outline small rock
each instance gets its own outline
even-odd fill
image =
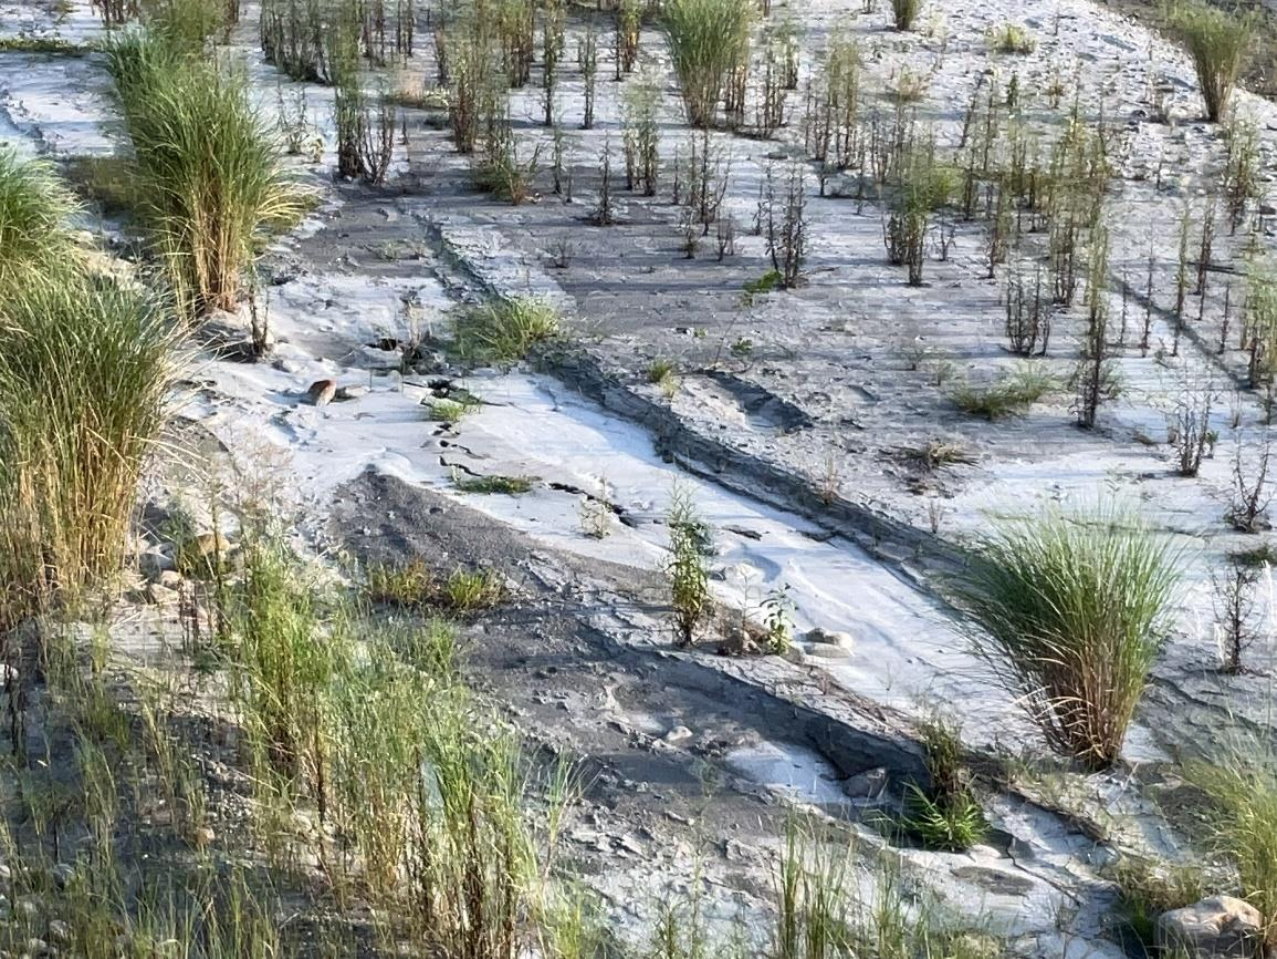
[[[366,395],[369,391],[368,387],[360,385],[352,385],[346,386],[338,387],[334,398],[339,401],[347,401],[354,400]]]
[[[1158,947],[1166,953],[1179,952],[1190,959],[1244,959],[1255,955],[1263,937],[1264,921],[1258,909],[1243,900],[1228,896],[1215,896],[1186,907],[1163,913],[1156,922],[1155,937]]]
[[[850,650],[840,646],[814,643],[806,650],[806,655],[813,658],[830,659],[843,659],[850,658],[852,654]]]
[[[32,937],[26,941],[24,949],[24,954],[34,957],[38,957],[47,955],[49,948],[47,942],[38,938]]]
[[[682,725],[678,725],[669,730],[662,738],[667,744],[676,744],[691,739],[694,734],[688,727]]]
[[[172,570],[174,565],[173,557],[158,549],[152,549],[141,553],[139,557],[139,569],[142,574],[149,579],[154,580],[162,576],[164,572]]]
[[[802,666],[806,664],[807,658],[807,654],[798,646],[792,644],[787,646],[781,655],[782,658],[795,665]]]
[[[875,799],[879,798],[886,789],[888,778],[887,770],[881,766],[853,775],[843,782],[844,793],[850,798]]]
[[[337,389],[337,383],[331,379],[324,379],[313,382],[307,392],[307,396],[311,403],[318,407],[325,406],[334,399]]]
[[[52,920],[49,924],[48,930],[50,939],[54,942],[60,945],[66,945],[70,943],[72,936],[69,924],[61,920]]]
[[[149,583],[146,588],[144,595],[145,601],[151,605],[160,606],[172,605],[180,600],[180,595],[176,590],[168,588],[157,583]]]
[[[741,656],[756,655],[760,650],[747,631],[740,627],[734,627],[728,631],[726,638],[719,645],[717,651],[719,655],[730,656]]]
[[[805,641],[813,645],[834,646],[844,650],[850,652],[854,645],[854,639],[849,633],[845,632],[827,630],[821,627],[815,627],[807,632],[804,637]]]
[[[180,589],[184,581],[183,577],[173,569],[168,569],[161,572],[156,580],[156,584],[166,589],[172,590],[176,590]]]
[[[192,838],[194,845],[198,848],[204,848],[208,846],[215,840],[216,836],[215,832],[210,826],[203,825],[196,828],[193,833]]]
[[[41,910],[41,906],[37,897],[33,896],[21,896],[16,902],[14,908],[16,913],[19,918],[28,922],[33,921],[39,917]]]

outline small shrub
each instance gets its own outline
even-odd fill
[[[537,346],[552,341],[561,335],[562,327],[558,311],[546,301],[531,298],[495,299],[463,315],[456,324],[456,345],[461,356],[468,361],[512,363],[524,358]]]
[[[707,533],[704,523],[697,515],[689,495],[681,490],[675,490],[667,517],[670,555],[666,567],[670,582],[671,602],[676,628],[682,645],[690,645],[694,641],[696,631],[709,614],[711,606],[705,557]]]
[[[667,398],[672,398],[678,391],[679,382],[677,362],[663,358],[657,358],[650,363],[646,373],[647,381],[658,387]]]
[[[767,271],[756,279],[747,281],[743,286],[742,303],[747,306],[752,306],[756,297],[769,293],[781,288],[784,278],[780,270],[772,269]]]
[[[1007,22],[992,31],[990,43],[997,52],[1005,54],[1030,54],[1036,49],[1036,40],[1028,30],[1019,24]]]
[[[1003,524],[976,545],[967,570],[952,582],[952,598],[978,629],[973,631],[973,645],[995,679],[1012,693],[1054,748],[1093,769],[1106,768],[1118,758],[1125,732],[1145,687],[1147,676],[1168,625],[1168,603],[1177,580],[1174,557],[1143,521],[1111,508],[1066,513],[1054,510]]]
[[[431,421],[447,423],[455,423],[477,407],[478,403],[446,399],[432,399],[425,402],[427,417]]]
[[[1198,0],[1189,0],[1171,11],[1171,23],[1193,60],[1209,120],[1218,121],[1226,115],[1234,87],[1246,64],[1256,23],[1254,14],[1235,14]]]
[[[963,851],[982,841],[989,829],[981,806],[971,789],[970,778],[964,767],[958,728],[942,718],[936,717],[923,724],[921,731],[930,783],[927,791],[911,783],[906,800],[906,809],[902,824],[906,831],[913,835],[927,847],[949,851]]]

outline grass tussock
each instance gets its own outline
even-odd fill
[[[534,298],[497,298],[458,317],[455,326],[455,341],[458,352],[467,362],[513,363],[526,358],[535,348],[559,338],[562,333],[562,323],[557,310],[546,301]]]
[[[1025,413],[1034,404],[1054,390],[1057,384],[1048,372],[1030,364],[1025,364],[1014,371],[1003,376],[993,384],[980,388],[967,383],[960,384],[950,395],[956,406],[965,413],[992,421]]]
[[[268,228],[295,221],[303,212],[303,195],[285,173],[281,161],[283,150],[273,129],[252,100],[245,73],[193,56],[155,31],[129,31],[112,39],[107,48],[108,63],[135,155],[133,194],[139,199],[138,215],[153,247],[166,266],[167,278],[185,315],[200,316],[214,309],[233,310],[242,292],[245,274]]]
[[[750,31],[754,16],[755,5],[739,0],[670,0],[662,6],[663,22],[674,68],[678,78],[688,120],[693,127],[706,128],[713,126],[719,102],[723,96],[732,73],[748,62]]]
[[[1171,9],[1170,24],[1192,58],[1209,120],[1218,121],[1226,116],[1234,88],[1246,67],[1258,20],[1253,14],[1237,14],[1199,0],[1189,0]]]
[[[1207,794],[1212,804],[1210,823],[1215,846],[1235,868],[1243,897],[1259,910],[1265,921],[1265,941],[1268,946],[1277,945],[1277,763],[1270,746],[1250,744],[1223,749],[1221,762],[1189,764],[1189,779]]]
[[[103,280],[58,275],[24,286],[0,305],[0,471],[0,561],[10,615],[42,607],[54,592],[70,597],[110,576],[122,566],[127,530],[133,513],[139,478],[165,419],[168,397],[175,380],[174,338],[157,303],[143,293]]]
[[[486,476],[454,477],[454,486],[461,492],[481,494],[521,495],[531,491],[536,481],[536,477],[526,476],[511,476],[496,474]]]
[[[1026,27],[1012,22],[1006,22],[992,31],[990,37],[990,44],[997,53],[1026,55],[1032,53],[1036,48],[1036,40]]]
[[[0,149],[0,294],[17,287],[26,287],[48,272],[51,265],[62,264],[75,257],[76,246],[69,232],[69,221],[78,208],[76,200],[51,163],[43,159],[21,157],[11,148]]]
[[[405,563],[395,564],[378,563],[369,565],[364,572],[366,595],[371,602],[416,610],[434,609],[464,613],[490,608],[500,603],[506,593],[502,578],[492,569],[469,570],[459,567],[443,578],[418,558]]]
[[[1137,518],[1109,507],[1067,513],[1052,509],[1024,519],[1004,522],[975,546],[967,570],[953,581],[950,595],[974,625],[973,644],[996,680],[1015,696],[1052,747],[1094,769],[1106,768],[1119,757],[1122,743],[1168,624],[1168,604],[1177,579],[1174,557],[1167,545]]]

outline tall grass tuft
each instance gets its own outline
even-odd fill
[[[252,101],[246,74],[191,56],[158,33],[132,31],[113,39],[108,47],[108,62],[135,154],[136,195],[141,199],[140,218],[157,253],[166,265],[168,278],[183,314],[195,318],[215,309],[234,309],[243,287],[243,275],[254,259],[256,247],[268,225],[292,222],[302,211],[302,194],[286,175],[280,162],[283,152],[274,131]]]
[[[893,23],[896,30],[907,31],[912,29],[922,8],[922,0],[891,0]]]
[[[678,76],[689,123],[698,129],[713,126],[717,108],[732,74],[747,64],[754,5],[746,0],[670,0],[663,7],[664,25],[675,70]]]
[[[1189,0],[1171,10],[1171,23],[1193,60],[1209,120],[1218,121],[1226,115],[1233,90],[1246,64],[1257,21],[1252,14],[1235,14],[1198,0]]]
[[[174,339],[157,304],[141,293],[107,281],[57,274],[21,287],[0,304],[0,578],[4,591],[1,619],[10,621],[44,606],[56,591],[70,597],[119,570],[125,554],[126,534],[135,505],[138,479],[165,419],[167,396],[175,380]]]
[[[1173,554],[1142,521],[1107,506],[1067,513],[1054,510],[1004,524],[978,544],[964,573],[953,581],[952,598],[980,629],[973,633],[976,651],[987,663],[995,679],[1013,693],[1053,747],[1094,769],[1106,768],[1118,758],[1126,730],[1140,698],[1167,623],[1167,605],[1177,578]]]
[[[0,292],[27,285],[39,274],[47,272],[51,264],[63,264],[74,255],[75,246],[67,228],[68,221],[78,207],[74,196],[47,160],[21,157],[11,148],[0,149]]]
[[[1277,944],[1277,760],[1270,747],[1256,744],[1243,748],[1235,745],[1225,750],[1223,761],[1215,763],[1190,763],[1187,768],[1189,779],[1206,792],[1213,804],[1211,827],[1216,846],[1236,868],[1243,897],[1259,910],[1265,922],[1265,943],[1270,946]]]

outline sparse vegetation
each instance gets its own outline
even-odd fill
[[[952,582],[952,597],[977,628],[973,633],[974,649],[987,664],[993,678],[1015,696],[1052,747],[1093,769],[1105,768],[1118,759],[1125,734],[1168,624],[1168,604],[1177,579],[1175,556],[1142,520],[1111,507],[1069,511],[1049,510],[1027,518],[1005,522],[978,543],[963,574]]]
[[[893,22],[895,29],[901,31],[912,30],[923,5],[922,0],[891,0],[891,7]]]
[[[1020,24],[1007,21],[992,32],[990,41],[993,48],[998,52],[1004,54],[1030,54],[1036,49],[1036,41],[1028,29]]]
[[[988,831],[988,825],[981,806],[972,789],[969,774],[964,766],[958,727],[941,717],[934,717],[922,725],[921,733],[930,781],[927,789],[910,783],[902,827],[929,848],[951,851],[963,851],[982,841]]]
[[[671,606],[679,639],[683,645],[691,645],[695,640],[697,631],[712,610],[708,582],[708,572],[705,561],[706,529],[696,512],[689,493],[677,488],[672,497],[666,521],[669,532],[669,557],[667,561],[667,572],[670,583]]]

